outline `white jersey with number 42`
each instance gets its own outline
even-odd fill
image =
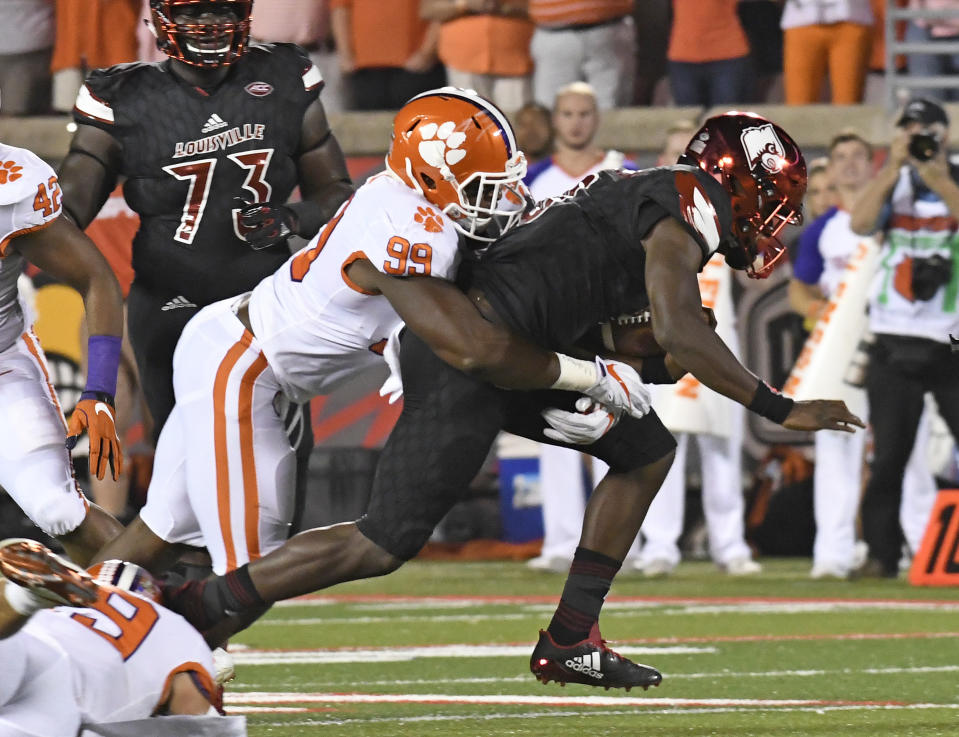
[[[451,221],[418,193],[387,173],[375,176],[359,188],[312,241],[254,289],[249,306],[250,321],[258,344],[285,393],[295,402],[304,402],[319,394],[327,393],[357,370],[379,361],[387,340],[401,320],[383,295],[364,291],[347,277],[346,266],[365,256],[379,271],[396,276],[419,275],[452,278],[458,261],[458,235]]]
[[[16,237],[46,226],[61,214],[61,194],[56,175],[46,163],[30,151],[0,143],[0,350],[9,347],[24,330],[23,317],[18,299],[17,279],[22,270],[22,258],[10,245]]]

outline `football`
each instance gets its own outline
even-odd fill
[[[663,355],[665,352],[656,340],[652,325],[651,314],[648,309],[637,313],[622,315],[600,325],[603,344],[606,349],[623,355],[640,358]]]
[[[667,352],[658,344],[653,331],[651,313],[649,309],[634,313],[621,315],[598,326],[599,337],[605,349],[626,356],[638,358],[661,356]],[[702,309],[702,319],[715,330],[716,322],[714,311],[704,305]]]

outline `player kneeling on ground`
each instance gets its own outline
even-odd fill
[[[0,658],[4,671],[0,683],[0,734],[4,737],[75,737],[79,732],[122,737],[202,734],[211,737],[240,737],[246,733],[243,717],[217,717],[212,703],[218,696],[212,655],[199,633],[180,617],[159,604],[160,589],[148,572],[134,565],[112,560],[95,566],[89,574],[60,558],[39,543],[24,539],[0,541]],[[160,722],[144,721],[155,715],[172,715]]]

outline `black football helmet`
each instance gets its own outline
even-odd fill
[[[215,68],[231,65],[247,51],[253,0],[150,0],[151,22],[158,49],[170,57],[196,67]],[[207,12],[218,18],[212,22],[201,22]],[[189,16],[192,22],[176,22],[177,17]]]
[[[807,182],[806,164],[798,145],[782,128],[755,113],[732,111],[708,119],[692,138],[679,162],[701,168],[720,182],[730,195],[732,212],[732,232],[725,237],[719,249],[732,268],[743,270],[752,278],[766,278],[787,252],[778,237],[784,226],[802,222],[802,204]]]

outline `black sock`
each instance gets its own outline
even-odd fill
[[[243,612],[249,609],[260,607],[265,603],[257,591],[253,583],[248,570],[248,565],[244,565],[222,576],[217,576],[206,581],[202,595],[204,607],[208,615],[218,620],[225,615]]]
[[[571,645],[588,638],[592,626],[598,621],[601,609],[613,579],[621,567],[622,562],[591,550],[579,547],[576,551],[560,602],[547,630],[558,645]]]

